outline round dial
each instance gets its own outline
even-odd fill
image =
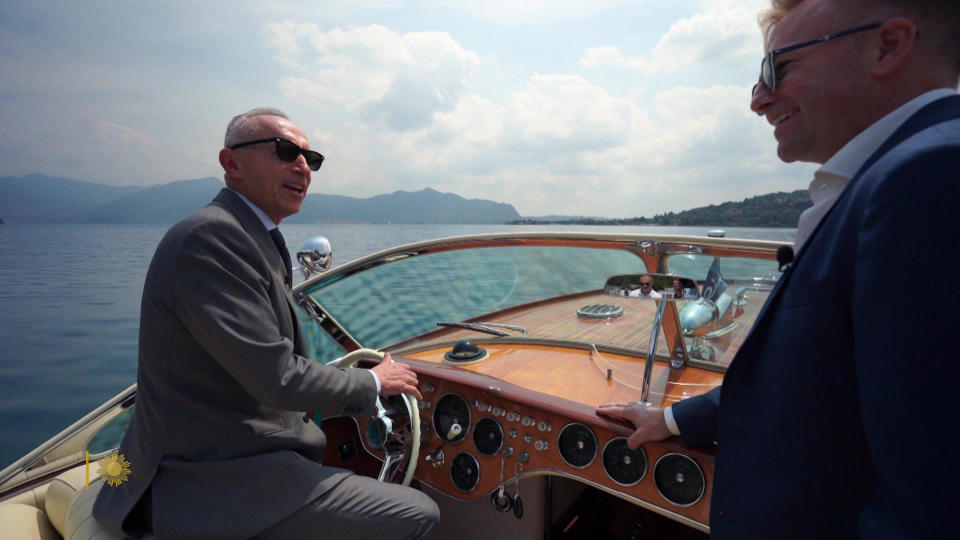
[[[583,424],[573,423],[564,427],[559,436],[559,451],[563,459],[570,465],[577,468],[583,468],[591,464],[596,456],[598,445],[597,440],[591,429]]]
[[[470,426],[470,410],[467,402],[460,394],[451,393],[445,395],[438,400],[433,415],[434,427],[438,436],[452,443],[460,442],[466,437]],[[452,435],[451,428],[455,423],[461,427],[459,433],[448,439],[448,435]]]
[[[500,449],[503,443],[503,430],[499,423],[495,420],[491,418],[483,418],[478,421],[473,434],[473,438],[476,448],[482,455],[489,456],[495,455]]]
[[[657,489],[664,498],[679,506],[690,506],[698,502],[705,492],[705,478],[702,471],[695,461],[685,455],[670,453],[659,458],[654,467],[654,478]]]
[[[453,484],[461,491],[468,492],[475,488],[479,480],[479,465],[476,459],[470,453],[462,452],[455,457],[451,465],[450,473]]]
[[[602,454],[604,470],[611,479],[622,486],[631,486],[636,484],[644,477],[647,466],[647,459],[642,447],[633,450],[629,448],[626,437],[616,437],[607,443]]]

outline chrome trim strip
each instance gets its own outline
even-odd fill
[[[80,431],[87,425],[112,412],[114,408],[119,406],[124,411],[134,403],[137,387],[136,383],[134,383],[45,442],[0,472],[0,485],[5,489],[14,486],[4,486],[8,481],[19,473],[27,470],[47,454],[69,440],[72,436]]]

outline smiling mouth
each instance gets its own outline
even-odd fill
[[[795,112],[791,111],[792,112],[786,112],[781,114],[774,119],[772,123],[775,127],[784,121],[794,116]]]
[[[295,192],[299,194],[301,194],[305,193],[307,187],[303,186],[294,184],[284,184],[284,186],[283,187],[287,189]]]

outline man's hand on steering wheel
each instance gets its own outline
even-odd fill
[[[417,374],[406,364],[393,361],[389,353],[386,353],[381,363],[370,369],[376,374],[379,379],[381,387],[380,395],[387,396],[404,393],[411,395],[419,399],[423,398],[417,387]]]

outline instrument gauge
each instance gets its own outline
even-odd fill
[[[472,490],[477,486],[479,479],[479,465],[476,459],[470,453],[462,452],[455,457],[452,463],[450,471],[452,481],[456,488],[464,492],[468,492]]]
[[[473,438],[476,448],[482,455],[489,456],[493,456],[499,451],[503,444],[504,436],[501,425],[495,420],[491,418],[482,418],[477,423],[473,433]]]
[[[604,472],[615,482],[623,486],[634,486],[644,477],[647,467],[647,459],[643,448],[639,447],[635,450],[629,448],[626,437],[617,437],[610,440],[604,448],[602,455]]]
[[[466,437],[469,430],[471,420],[469,404],[463,397],[455,393],[444,394],[435,404],[433,416],[434,428],[438,436],[450,443],[458,443]],[[456,429],[451,429],[455,423],[462,428],[455,434]]]
[[[705,478],[702,470],[694,460],[684,455],[676,453],[668,453],[659,458],[654,466],[654,479],[657,490],[665,499],[678,506],[691,506],[701,499],[705,491]]]
[[[570,465],[576,468],[585,468],[593,462],[597,454],[598,445],[596,437],[590,428],[582,424],[576,423],[570,423],[561,430],[558,440],[558,447],[562,458]]]

